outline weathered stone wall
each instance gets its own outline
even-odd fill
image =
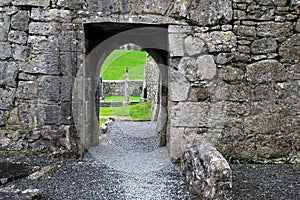
[[[147,101],[150,101],[151,103],[151,112],[152,120],[157,120],[158,113],[159,107],[159,102],[158,104],[159,98],[159,87],[160,81],[159,83],[160,77],[160,75],[159,68],[154,60],[151,59],[147,56],[146,64],[145,69],[145,79],[147,91]]]
[[[127,24],[168,25],[169,37],[169,76],[168,131],[167,140],[171,158],[178,161],[183,152],[182,141],[194,138],[209,138],[223,154],[229,157],[248,160],[280,158],[287,158],[300,152],[299,125],[299,83],[300,79],[299,48],[300,26],[299,1],[227,0],[206,1],[202,0],[176,1],[154,0],[124,2],[112,0],[105,1],[88,0],[58,1],[40,0],[1,0],[0,6],[0,150],[21,150],[40,153],[66,152],[77,153],[82,147],[80,138],[85,137],[75,126],[72,113],[72,104],[81,104],[72,100],[72,91],[90,91],[84,86],[73,86],[78,69],[83,66],[85,57],[91,50],[87,45],[91,36],[85,32],[85,24],[107,22]],[[87,113],[83,105],[77,116]]]
[[[124,96],[125,94],[125,81],[123,80],[118,81],[114,80],[104,80],[103,83],[103,91],[105,96]],[[143,80],[129,80],[128,83],[128,95],[133,96],[140,96],[142,92]]]
[[[173,159],[179,159],[182,152],[184,141],[193,138],[210,138],[222,153],[230,158],[244,160],[252,160],[299,157],[299,127],[300,123],[299,116],[299,72],[300,68],[299,61],[300,56],[299,49],[299,1],[242,1],[234,0],[232,6],[234,15],[231,23],[224,23],[219,25],[206,27],[190,27],[170,26],[169,31],[171,59],[169,116],[170,120],[169,148]]]

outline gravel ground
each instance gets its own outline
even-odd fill
[[[40,167],[51,165],[56,165],[59,169],[40,181],[33,181],[26,179],[16,180],[0,187],[8,189],[12,188],[24,190],[27,189],[39,189],[42,195],[42,199],[75,199],[144,200],[192,200],[187,190],[184,179],[179,166],[173,164],[169,161],[166,148],[162,148],[158,147],[158,136],[154,130],[155,124],[151,122],[114,122],[109,129],[108,133],[103,139],[99,146],[91,148],[83,160],[78,160],[62,158],[53,159],[46,157],[39,157],[35,156],[27,157],[0,157],[0,162],[6,161],[11,162],[21,161]],[[242,164],[240,165],[231,165],[233,172],[233,199],[261,199],[272,200],[283,199],[300,200],[300,165],[253,165]]]
[[[166,148],[162,148],[158,147],[158,136],[155,132],[155,123],[149,122],[115,122],[110,127],[108,133],[99,146],[92,148],[83,160],[63,159],[52,159],[45,157],[27,157],[1,158],[0,160],[19,161],[29,163],[33,165],[40,166],[54,165],[58,166],[58,170],[47,177],[39,181],[31,181],[27,179],[23,179],[11,182],[1,187],[20,189],[22,190],[39,188],[43,199],[107,199],[116,200],[120,199],[129,200],[144,200],[192,199],[189,194],[182,174],[179,166],[173,164],[169,161]]]

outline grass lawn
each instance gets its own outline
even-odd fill
[[[125,100],[125,96],[105,96],[105,101],[103,102],[124,102]],[[130,101],[131,102],[140,102],[140,96],[131,96],[129,97]]]
[[[132,120],[149,120],[151,119],[150,110],[151,105],[150,102],[144,102],[138,104],[125,106],[121,107],[101,107],[100,110],[100,116],[130,116]]]
[[[101,73],[104,81],[105,80],[125,80],[125,70],[126,66],[128,67],[129,71],[129,79],[132,80],[143,80],[144,78],[144,70],[146,62],[146,58],[147,52],[141,51],[115,50],[107,57],[101,68]]]

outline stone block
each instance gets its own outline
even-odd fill
[[[41,119],[42,113],[37,110],[36,111],[36,106],[31,103],[20,103],[18,107],[18,117],[20,121],[20,123],[29,126],[27,125],[32,125],[37,122],[39,123],[37,124],[43,124],[39,122],[41,121]]]
[[[289,79],[296,80],[300,80],[300,63],[298,63],[290,67],[288,74],[289,72]]]
[[[197,58],[197,61],[196,61],[198,65],[197,76],[198,77],[202,80],[209,80],[214,78],[217,72],[216,65],[214,61],[214,56],[210,55],[202,55]]]
[[[73,119],[72,107],[72,103],[62,103],[60,113],[60,124],[68,125],[72,125]]]
[[[257,85],[253,90],[253,91],[252,95],[253,94],[252,98],[254,101],[271,100],[273,99],[274,101],[275,97],[274,90],[272,86],[268,85]]]
[[[215,63],[216,62],[218,64],[225,64],[231,61],[233,58],[231,53],[221,53],[217,55]]]
[[[250,106],[246,103],[232,102],[228,102],[226,106],[226,113],[230,116],[248,116],[250,113]]]
[[[184,138],[184,128],[172,127],[170,129],[169,149],[169,155],[172,162],[177,162],[180,160],[183,153],[183,149],[182,149]]]
[[[72,18],[71,11],[69,10],[51,9],[47,10],[40,8],[32,8],[31,17],[32,19],[36,21],[49,22],[53,21],[58,22],[71,22]]]
[[[10,4],[11,0],[3,0],[0,2],[0,6],[6,6]]]
[[[32,52],[34,53],[57,52],[58,52],[60,48],[59,42],[58,41],[58,37],[56,36],[48,36],[50,37],[42,36],[30,36],[29,35],[28,42],[31,46]]]
[[[172,105],[171,111],[171,115],[170,115],[172,119],[171,124],[171,126],[176,127],[209,127],[209,120],[208,118],[210,110],[210,104],[209,104],[205,102],[181,102],[177,104],[173,106]]]
[[[282,81],[286,80],[287,76],[287,74],[283,65],[277,61],[275,60],[263,60],[265,61],[261,61],[248,65],[247,68],[247,79],[250,83],[254,84],[259,83],[264,83],[274,81]]]
[[[28,31],[29,25],[29,11],[19,11],[19,12],[11,17],[11,27],[14,29],[22,31]]]
[[[10,29],[10,17],[6,14],[2,12],[0,14],[0,28],[1,26],[0,33],[0,41],[7,41],[8,37],[8,33]]]
[[[47,36],[54,35],[57,33],[58,29],[58,24],[54,22],[31,22],[29,25],[29,33],[32,34],[43,35]]]
[[[44,121],[45,125],[57,125],[59,121],[59,107],[56,105],[45,105],[44,107],[43,105],[44,112],[45,114],[43,120]]]
[[[297,33],[298,32],[299,34],[300,30],[300,19],[298,19],[296,25],[295,29]]]
[[[0,60],[2,59],[6,59],[11,57],[11,48],[10,44],[5,42],[6,43],[0,42]]]
[[[254,54],[258,54],[269,53],[276,52],[277,48],[277,43],[275,39],[263,38],[264,39],[256,40],[254,41],[251,46],[251,52]]]
[[[60,100],[63,101],[67,101],[71,102],[72,101],[72,97],[73,81],[73,77],[71,76],[67,76],[69,77],[63,77],[61,78],[59,84],[60,82]]]
[[[228,163],[224,157],[210,144],[206,141],[197,141],[195,140],[188,144],[184,146],[184,153],[182,159],[181,166],[186,178],[187,183],[190,193],[195,196],[199,199],[232,199],[232,172]]]
[[[235,34],[231,31],[214,31],[210,33],[208,39],[207,36],[205,42],[208,47],[208,51],[211,52],[231,52],[233,49],[237,47],[237,39]]]
[[[0,62],[0,86],[16,87],[16,80],[18,72],[18,65],[14,62]]]
[[[196,87],[192,87],[189,95],[189,99],[187,100],[194,102],[204,101],[210,98],[210,94],[209,89],[207,86],[203,85]]]
[[[31,54],[31,56],[29,60],[21,65],[20,67],[24,72],[34,74],[40,74],[55,75],[59,75],[60,73],[60,66],[59,55],[55,53],[44,53],[46,54],[36,55]]]
[[[244,126],[245,133],[250,134],[274,134],[280,131],[281,124],[281,120],[282,116],[281,115],[276,113],[268,114],[261,113],[255,116],[253,115],[245,118],[245,128]]]
[[[257,29],[257,35],[263,37],[282,38],[287,37],[292,35],[293,31],[293,27],[291,22],[279,23],[281,22],[262,22],[258,24]]]
[[[235,25],[233,28],[233,32],[239,36],[251,37],[255,37],[256,35],[256,28],[253,26],[236,25]]]
[[[283,42],[279,49],[279,54],[282,58],[282,60],[281,61],[285,62],[289,62],[296,61],[300,60],[300,34],[295,34],[290,38]]]
[[[184,76],[186,77],[186,79],[192,82],[197,80],[198,79],[197,75],[197,71],[198,67],[195,59],[190,57],[185,57],[183,58],[182,58],[178,66],[179,73]]]
[[[0,110],[8,110],[12,108],[14,101],[16,90],[15,88],[0,88]]]
[[[232,19],[233,12],[232,7],[232,1],[230,0],[218,0],[210,2],[204,0],[200,0],[198,1],[193,1],[192,0],[191,5],[194,9],[189,10],[190,19],[196,22],[197,24],[202,25],[208,25],[225,24],[226,22],[230,22]]]
[[[48,0],[12,0],[12,4],[15,6],[31,6],[46,7],[50,5],[50,1]]]
[[[22,61],[28,58],[30,53],[30,48],[26,46],[18,45],[13,45],[12,48],[13,46],[12,51],[12,55],[15,60],[22,60]]]
[[[0,110],[0,127],[3,126],[5,126],[7,122],[7,118],[6,114],[4,110]]]
[[[225,95],[226,95],[225,99],[229,101],[240,102],[244,102],[250,98],[251,96],[251,89],[246,85],[242,83],[241,84],[235,85],[233,85],[227,84],[224,90],[225,91],[226,91]]]
[[[230,82],[240,81],[244,79],[245,75],[244,71],[238,68],[232,67],[231,67],[227,66],[229,67],[223,67],[220,71],[220,76],[222,79],[222,80]]]
[[[190,88],[190,84],[187,80],[184,75],[177,71],[174,70],[170,73],[172,73],[171,79],[169,83],[170,99],[170,100],[175,101],[186,101],[188,98],[188,96]]]
[[[190,36],[188,36],[185,40],[185,50],[188,56],[192,56],[203,53],[207,51],[204,41],[196,37]]]
[[[171,57],[179,57],[177,56],[181,57],[184,56],[184,40],[183,35],[177,34],[170,34],[169,37],[169,48]]]
[[[22,31],[10,31],[8,35],[8,41],[19,44],[26,44],[27,42],[28,36],[26,32]]]
[[[37,98],[38,94],[38,86],[37,82],[33,81],[19,81],[18,85],[17,96],[18,98],[23,99],[35,100]]]
[[[60,81],[61,81],[60,77],[54,76],[44,76],[40,79],[39,84],[39,97],[41,100],[50,101],[59,101],[60,99]]]

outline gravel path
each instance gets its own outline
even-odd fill
[[[158,142],[159,138],[156,132],[154,131],[155,123],[149,122],[114,122],[109,129],[108,133],[99,146],[92,148],[83,160],[61,159],[52,159],[45,157],[32,157],[24,158],[20,157],[8,158],[11,161],[20,161],[39,166],[54,165],[58,166],[58,170],[47,177],[39,181],[32,181],[25,179],[14,181],[4,186],[7,188],[14,188],[23,190],[36,188],[40,190],[43,199],[106,199],[117,200],[121,199],[128,200],[144,200],[192,199],[189,194],[186,187],[183,175],[181,174],[180,167],[173,164],[169,161],[167,149],[158,147]]]
[[[0,187],[9,189],[12,188],[24,190],[27,189],[39,189],[42,195],[42,199],[52,199],[56,200],[65,199],[129,200],[192,200],[187,190],[183,176],[180,170],[179,166],[173,164],[169,161],[166,148],[158,148],[158,136],[154,130],[155,124],[151,122],[114,122],[109,129],[107,134],[99,146],[91,148],[83,160],[78,160],[62,158],[53,159],[46,157],[39,157],[35,156],[27,157],[0,157],[0,162],[25,162],[38,168],[50,165],[55,165],[59,169],[40,181],[32,181],[25,178],[11,182]],[[239,165],[231,165],[233,172],[233,199],[244,200],[300,200],[300,165],[272,165],[243,164]]]

